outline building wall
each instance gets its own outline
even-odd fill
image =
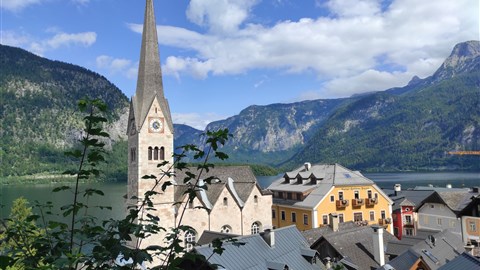
[[[446,205],[438,203],[425,203],[418,210],[418,229],[442,230],[446,229],[450,229],[454,233],[461,234],[461,221],[456,216]]]
[[[331,213],[343,214],[344,218],[344,222],[353,221],[355,213],[362,213],[362,220],[368,221],[368,224],[378,224],[381,217],[381,211],[385,210],[385,217],[391,219],[390,209],[388,200],[378,192],[373,185],[371,186],[335,186],[325,197],[316,209],[317,211],[317,220],[318,222],[317,227],[323,225],[323,217]],[[378,197],[378,202],[372,206],[366,206],[366,200],[368,196],[368,190],[372,191],[372,198],[375,198],[376,193]],[[348,205],[345,208],[337,207],[336,203],[339,198],[339,193],[343,191],[343,198],[348,201]],[[352,201],[355,197],[355,191],[358,191],[359,198],[365,200],[362,206],[353,207]],[[372,210],[374,214],[374,219],[370,220],[370,213]],[[388,226],[390,231],[391,224]]]
[[[301,231],[307,230],[313,228],[312,211],[311,209],[296,208],[294,207],[283,205],[277,205],[272,205],[272,209],[276,212],[275,217],[276,218],[272,218],[272,225],[276,228],[284,227],[292,225],[296,225],[297,228]],[[308,219],[307,224],[304,224],[304,215],[307,215]],[[295,213],[296,221],[292,221],[292,213]],[[282,220],[282,211],[286,212],[285,213],[285,220]]]
[[[273,225],[272,224],[271,208],[272,204],[272,195],[262,195],[260,190],[256,186],[254,188],[246,201],[242,211],[243,233],[244,235],[252,233],[250,230],[253,223],[256,222],[260,223],[261,227],[261,231],[268,229],[272,229]],[[255,195],[257,199],[255,203]]]
[[[462,218],[462,230],[463,240],[466,245],[468,241],[472,241],[473,240],[477,242],[477,243],[480,242],[480,217],[464,216]]]
[[[232,229],[232,233],[241,235],[242,233],[241,209],[231,194],[226,187],[222,191],[217,201],[214,205],[210,213],[210,227],[212,231],[220,231],[221,227],[225,225],[229,225]],[[228,199],[227,200],[227,205],[224,205],[224,198]]]

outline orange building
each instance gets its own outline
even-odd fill
[[[338,164],[323,164],[313,165],[306,163],[292,172],[286,172],[283,177],[273,182],[268,188],[273,194],[272,217],[272,225],[277,228],[295,224],[300,231],[329,225],[329,213],[338,213],[339,222],[353,221],[365,225],[377,224],[382,225],[392,234],[391,217],[393,201],[371,180],[365,177],[359,172],[350,170]]]

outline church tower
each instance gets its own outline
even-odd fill
[[[145,192],[151,189],[156,182],[152,179],[141,179],[145,175],[154,175],[162,178],[162,170],[168,170],[173,163],[173,125],[168,102],[164,96],[156,27],[154,12],[153,0],[146,0],[146,4],[141,47],[136,94],[131,98],[127,130],[129,151],[128,160],[128,198],[136,197],[143,198]],[[161,193],[152,198],[158,212],[154,214],[161,218],[162,226],[167,228],[174,226],[174,217],[172,205],[174,201],[174,189],[171,185],[165,192],[161,192],[161,184],[154,190]],[[168,160],[168,164],[160,168],[156,165]],[[163,176],[162,182],[174,180]]]

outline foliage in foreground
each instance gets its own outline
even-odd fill
[[[79,161],[77,169],[67,171],[66,173],[76,178],[74,186],[64,186],[55,188],[52,192],[71,192],[73,199],[72,203],[59,207],[50,202],[43,203],[35,201],[33,210],[27,207],[25,202],[19,202],[17,210],[2,224],[5,229],[0,240],[4,243],[1,247],[0,269],[129,269],[144,268],[146,264],[153,262],[155,258],[166,258],[161,265],[153,265],[150,269],[176,269],[184,263],[197,265],[201,268],[207,266],[207,259],[202,255],[186,252],[180,236],[193,229],[181,223],[188,203],[179,206],[180,219],[174,228],[164,228],[160,226],[158,217],[149,213],[155,209],[152,199],[160,188],[163,192],[173,184],[167,179],[173,175],[173,169],[184,170],[187,164],[181,161],[188,154],[192,154],[202,162],[197,165],[197,171],[187,173],[188,177],[184,181],[193,183],[185,193],[189,201],[193,201],[199,189],[207,189],[206,185],[199,186],[198,181],[203,171],[207,172],[215,165],[208,163],[210,157],[226,159],[227,155],[217,150],[224,145],[229,137],[228,130],[210,131],[206,133],[205,146],[201,149],[194,145],[183,145],[181,154],[176,154],[174,164],[162,163],[158,165],[159,175],[143,176],[144,181],[152,181],[152,189],[146,192],[143,199],[128,198],[132,203],[125,218],[119,219],[100,220],[89,213],[93,207],[106,211],[111,210],[111,206],[93,206],[88,204],[90,197],[106,195],[100,190],[88,188],[80,190],[79,181],[87,180],[100,175],[99,165],[106,160],[103,140],[109,136],[101,127],[107,120],[104,116],[107,107],[102,101],[85,99],[79,102],[79,108],[87,114],[84,118],[85,123],[84,136],[80,141],[82,148],[65,154]],[[143,239],[167,231],[167,242],[164,246],[158,245],[142,248],[140,244]],[[215,241],[214,252],[221,254],[223,250],[220,241]],[[208,185],[215,178],[209,177],[204,180]]]

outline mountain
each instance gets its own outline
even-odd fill
[[[104,100],[109,108],[109,113],[107,117],[111,123],[107,129],[111,136],[111,140],[107,141],[110,148],[117,142],[121,143],[125,136],[126,116],[128,105],[128,99],[119,89],[102,76],[81,67],[57,61],[52,61],[38,56],[18,48],[0,45],[0,121],[2,125],[0,132],[0,176],[10,176],[32,174],[48,171],[63,171],[70,161],[64,157],[63,152],[76,144],[81,135],[83,116],[77,109],[77,101],[83,97],[98,98]],[[112,164],[117,164],[117,160],[111,160]]]
[[[338,106],[345,101],[342,99],[334,99],[330,100],[319,100],[298,102],[289,104],[275,104],[264,106],[250,106],[243,110],[237,115],[227,119],[210,123],[205,130],[217,130],[221,128],[228,128],[230,133],[234,135],[222,150],[230,154],[228,162],[249,163],[259,163],[271,165],[284,161],[286,157],[293,155],[305,142],[309,140],[318,128]],[[174,143],[177,145],[188,143],[201,144],[201,138],[197,136],[198,132],[190,140],[180,136]]]
[[[302,162],[337,162],[356,169],[383,170],[458,169],[480,169],[480,163],[477,156],[463,157],[447,155],[448,150],[478,150],[480,145],[480,43],[476,40],[455,45],[452,53],[432,76],[424,79],[415,78],[406,87],[373,94],[359,99],[336,111],[303,148],[287,162],[287,166],[292,167]]]
[[[304,162],[337,162],[351,168],[374,171],[389,170],[476,169],[480,168],[478,157],[467,157],[449,156],[447,152],[453,150],[480,150],[480,109],[479,105],[480,65],[480,45],[478,41],[469,41],[455,45],[451,54],[432,76],[422,79],[415,76],[406,86],[361,95],[357,95],[344,99],[317,100],[286,104],[275,104],[264,106],[250,106],[237,115],[208,125],[206,129],[228,128],[233,137],[222,150],[231,155],[228,162],[257,163],[293,168]],[[177,140],[186,143],[199,143],[196,136],[186,139],[182,134]]]

